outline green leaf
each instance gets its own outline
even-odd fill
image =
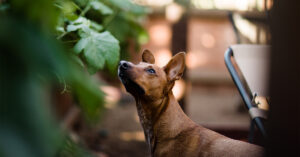
[[[83,28],[79,29],[78,33],[81,38],[86,38],[90,36],[91,36],[92,32],[95,32],[93,30],[88,27],[81,27]]]
[[[103,108],[104,100],[104,93],[100,90],[99,89],[99,85],[92,81],[92,79],[86,75],[81,75],[75,74],[71,83],[73,91],[77,98],[79,102],[81,109],[82,109],[86,119],[89,122],[95,122],[100,118],[99,116]]]
[[[73,0],[75,3],[82,7],[86,6],[86,4],[90,1],[88,0]]]
[[[89,65],[94,67],[98,69],[103,69],[105,63],[105,59],[101,51],[101,43],[97,43],[97,37],[91,37],[89,40],[89,46],[87,46],[84,50],[84,55]]]
[[[65,53],[55,40],[47,37],[36,27],[26,21],[19,20],[19,18],[13,19],[10,17],[2,17],[0,21],[0,52],[7,52],[0,54],[0,80],[1,84],[0,93],[1,106],[0,113],[0,118],[1,122],[0,129],[0,156],[13,157],[13,156],[32,157],[51,157],[55,156],[57,150],[61,144],[61,133],[58,129],[58,124],[55,123],[55,118],[51,111],[52,103],[49,98],[51,92],[49,87],[54,84],[55,73],[62,74],[66,76],[71,69],[67,68],[68,60]]]
[[[103,69],[104,65],[106,65],[109,70],[113,70],[116,66],[118,62],[119,58],[119,53],[120,49],[118,40],[116,39],[108,32],[99,33],[91,30],[86,29],[85,31],[86,33],[75,46],[74,48],[76,53],[80,53],[83,49],[83,53],[87,63],[90,68],[88,68],[90,73],[94,73],[97,71],[95,70]]]
[[[119,14],[115,16],[113,20],[109,21],[104,21],[105,23],[109,23],[106,29],[112,33],[120,42],[120,43],[127,42],[128,38],[134,39],[138,41],[136,42],[143,43],[147,42],[148,38],[148,36],[146,30],[136,21],[131,17],[127,16],[127,14],[121,13],[119,13]]]
[[[31,22],[33,23],[38,27],[42,28],[46,30],[51,30],[51,31],[55,30],[55,29],[57,22],[57,18],[59,14],[59,10],[54,7],[53,6],[53,0],[45,0],[33,1],[19,0],[15,0],[5,1],[1,0],[0,3],[4,3],[5,2],[9,3],[9,13],[7,13],[12,15],[12,14],[20,16],[20,19],[27,20],[30,24]]]
[[[144,7],[134,4],[131,1],[127,0],[109,0],[110,3],[126,12],[131,12],[135,14],[144,14],[149,12],[149,10],[148,10]]]
[[[106,64],[109,70],[112,71],[114,70],[117,65],[119,60],[119,53],[120,49],[118,40],[113,37],[109,32],[104,32],[102,35],[103,39],[107,38],[105,39],[107,40],[102,40],[103,52],[107,51],[104,54],[104,55],[106,59]]]
[[[63,27],[61,26],[57,26],[56,29],[57,32],[61,33],[65,33],[65,31]]]
[[[107,30],[111,32],[121,43],[126,41],[128,38],[131,31],[131,27],[129,22],[120,14],[119,14],[115,16],[113,20],[109,21],[109,23],[107,26]],[[108,23],[107,21],[103,21],[106,23]],[[121,26],[123,27],[120,27]]]
[[[67,28],[67,32],[75,31],[81,28],[83,26],[79,25],[68,25]]]
[[[74,62],[76,64],[83,68],[85,67],[84,63],[83,62],[79,57],[80,56],[74,55],[70,55],[71,58]]]
[[[0,4],[0,12],[2,12],[7,11],[10,7],[10,5],[5,3],[1,3],[3,4]]]
[[[85,149],[84,148],[82,145],[78,144],[73,141],[72,141],[71,137],[65,137],[64,142],[60,151],[58,152],[57,157],[94,157],[94,155],[92,155],[92,153]]]
[[[147,30],[141,30],[140,32],[139,30],[138,37],[138,43],[141,44],[146,44],[149,40],[149,36],[147,32],[145,31]]]
[[[86,47],[89,41],[89,38],[83,38],[81,39],[77,42],[77,43],[74,48],[75,53],[78,54]]]
[[[84,27],[89,27],[91,24],[90,20],[89,20],[84,17],[79,17],[79,18],[72,22],[71,23],[71,24],[67,26],[67,32],[75,31],[79,29],[82,29]]]
[[[108,15],[113,13],[113,10],[101,2],[97,1],[92,1],[91,3],[90,1],[90,6],[91,4],[92,8],[100,12],[104,15]]]
[[[91,26],[90,24],[91,28],[92,28],[97,31],[101,31],[103,28],[103,26],[95,22],[91,21]]]
[[[78,7],[74,2],[68,1],[59,1],[54,5],[57,7],[60,9],[61,9],[63,15],[69,20],[74,20],[78,18],[78,14],[77,16],[76,11]]]
[[[83,29],[85,32],[87,30],[84,30],[86,28],[91,28],[95,30],[95,31],[99,31],[103,29],[103,26],[97,23],[87,19],[84,17],[80,17],[78,18],[74,21],[69,24],[66,29],[67,29],[67,32],[78,31],[76,30]]]
[[[95,74],[98,70],[99,69],[90,65],[87,66],[87,71],[91,74]]]

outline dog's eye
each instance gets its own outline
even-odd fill
[[[155,70],[153,69],[147,69],[147,72],[152,73],[150,74],[155,74]]]

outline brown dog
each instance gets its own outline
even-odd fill
[[[171,90],[176,80],[180,79],[185,67],[185,53],[179,53],[173,57],[165,67],[161,68],[155,65],[154,64],[155,60],[151,52],[145,49],[142,56],[142,62],[136,65],[125,61],[120,61],[118,74],[127,91],[135,97],[138,114],[145,134],[146,140],[150,148],[152,157],[198,157],[202,156],[217,157],[234,157],[238,156],[245,157],[252,157],[263,156],[263,148],[255,145],[244,142],[231,139],[196,124],[182,111]]]

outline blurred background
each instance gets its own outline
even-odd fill
[[[132,157],[149,156],[143,133],[136,110],[135,102],[132,96],[127,94],[117,77],[117,65],[120,60],[128,60],[137,63],[141,61],[141,53],[143,49],[149,49],[155,56],[157,65],[164,66],[174,54],[184,50],[187,54],[186,61],[186,71],[182,80],[177,81],[173,91],[181,106],[188,116],[197,123],[235,139],[247,141],[250,124],[250,118],[241,98],[229,75],[224,63],[224,52],[231,44],[270,44],[270,30],[267,24],[269,13],[273,4],[273,0],[129,0],[42,0],[38,1],[0,0],[0,26],[1,74],[0,139],[0,156],[26,156],[30,157],[51,156],[87,156],[110,157]]]

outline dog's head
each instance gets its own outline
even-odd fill
[[[155,59],[152,53],[148,50],[144,50],[142,56],[142,62],[136,65],[130,62],[124,61],[120,61],[118,69],[118,74],[120,79],[124,85],[127,91],[136,97],[140,97],[148,99],[152,99],[155,100],[163,97],[170,92],[176,80],[180,79],[183,73],[185,66],[185,53],[183,52],[177,54],[169,61],[167,65],[161,68],[155,65]]]

